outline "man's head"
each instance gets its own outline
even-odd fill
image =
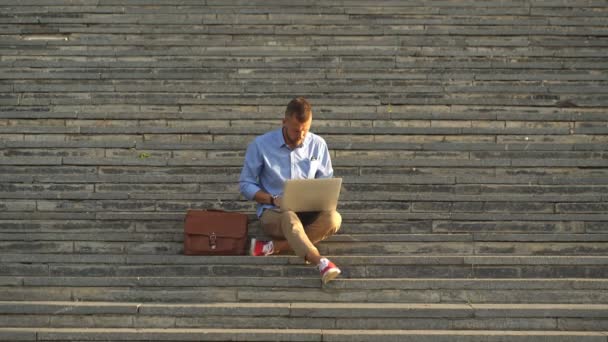
[[[286,109],[283,121],[283,130],[285,139],[288,145],[297,146],[303,142],[310,128],[312,120],[312,112],[310,103],[304,97],[297,97],[290,101]]]

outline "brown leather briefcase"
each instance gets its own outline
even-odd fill
[[[219,210],[189,210],[186,215],[185,221],[184,238],[184,254],[189,255],[244,255],[247,241],[247,215],[242,213],[218,211]]]

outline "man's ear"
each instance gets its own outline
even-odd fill
[[[285,126],[287,122],[287,119],[285,118],[283,118],[282,121],[283,126]]]

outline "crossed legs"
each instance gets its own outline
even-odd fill
[[[301,214],[302,219],[293,211],[278,212],[273,210],[265,210],[261,218],[261,224],[263,229],[266,234],[273,238],[273,242],[275,253],[280,252],[284,252],[293,250],[295,254],[314,264],[318,264],[321,257],[318,250],[314,245],[336,233],[339,229],[342,221],[340,214],[336,211],[322,211],[312,217],[312,222],[308,223],[306,219],[307,214]]]

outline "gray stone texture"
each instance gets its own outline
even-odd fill
[[[298,341],[608,341],[608,59],[608,5],[605,0],[324,1],[206,0],[0,0],[0,341],[190,341],[213,340]],[[247,213],[250,235],[265,239],[252,202],[239,195],[238,182],[245,150],[255,136],[280,126],[286,103],[299,94],[313,101],[313,130],[328,142],[336,176],[344,177],[339,209],[343,219],[339,233],[317,246],[343,269],[340,279],[323,286],[316,270],[291,253],[266,258],[183,255],[183,219],[187,209],[217,209]]]

